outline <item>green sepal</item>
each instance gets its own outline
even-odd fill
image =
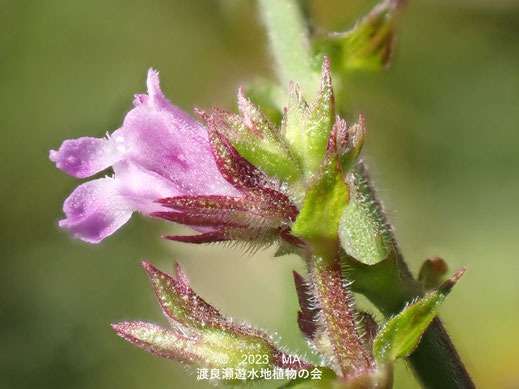
[[[402,9],[403,0],[384,0],[379,4],[362,20],[352,30],[342,33],[333,33],[317,37],[313,43],[315,55],[325,55],[331,58],[335,70],[340,73],[357,69],[378,70],[387,66],[391,57],[394,35]]]
[[[256,79],[245,87],[245,93],[248,97],[256,106],[261,107],[261,110],[266,117],[276,126],[280,126],[283,116],[283,112],[286,102],[287,95],[285,90],[276,83],[271,80],[261,78],[263,79]]]
[[[337,126],[334,126],[329,137],[329,141],[326,156],[322,164],[319,174],[308,191],[303,201],[303,205],[297,218],[292,227],[292,234],[308,240],[313,240],[336,241],[338,236],[339,221],[344,209],[348,203],[349,199],[349,190],[348,186],[345,182],[343,176],[337,148]]]
[[[162,272],[148,263],[143,263],[151,279],[157,297],[163,311],[171,325],[171,329],[165,329],[153,324],[138,322],[117,323],[112,326],[119,335],[128,341],[158,356],[201,367],[221,369],[229,368],[250,370],[253,368],[258,370],[285,367],[284,361],[296,358],[278,349],[269,335],[263,331],[246,324],[240,324],[223,316],[212,306],[206,302],[191,289],[188,279],[177,264],[177,279]],[[312,368],[314,366],[298,358],[301,368]],[[245,355],[259,355],[253,361],[243,357]]]
[[[375,193],[370,184],[364,165],[360,161],[351,170],[346,179],[351,191],[350,200],[341,217],[339,227],[339,236],[341,244],[346,253],[362,263],[369,265],[377,264],[389,256],[394,247],[392,237],[391,229],[385,218],[380,204],[376,198]]]
[[[325,155],[328,139],[335,120],[335,104],[334,100],[329,60],[325,59],[322,70],[321,88],[310,106],[306,102],[298,85],[291,84],[289,90],[289,99],[288,106],[285,112],[282,129],[282,132],[292,152],[301,163],[304,173],[307,178],[313,178],[318,171]]]
[[[461,269],[450,279],[445,282],[437,289],[428,293],[422,298],[413,303],[408,305],[404,310],[386,322],[377,335],[373,343],[373,352],[376,362],[382,365],[384,364],[391,363],[398,358],[405,357],[411,354],[417,346],[424,332],[436,315],[439,307],[450,291],[455,284],[463,274],[465,270]]]
[[[301,172],[297,163],[291,156],[288,148],[277,129],[267,118],[245,95],[244,91],[240,88],[238,95],[239,116],[216,108],[211,116],[211,122],[220,133],[224,134],[241,156],[265,172],[269,176],[278,178],[280,181],[292,183],[300,178]]]
[[[339,125],[338,134],[339,150],[339,154],[343,171],[346,174],[354,165],[357,160],[364,143],[365,133],[364,119],[361,115],[358,122],[347,128],[346,122],[339,118],[337,122]]]
[[[280,154],[268,150],[261,147],[261,144],[255,144],[250,142],[234,141],[231,140],[231,142],[241,156],[246,159],[254,165],[262,169],[268,176],[277,178],[281,181],[291,183],[296,181],[300,176],[299,168],[295,161],[286,154]]]
[[[221,330],[210,330],[199,333],[191,333],[189,329],[180,331],[175,328],[171,329],[165,329],[152,324],[140,322],[130,322],[111,325],[119,335],[128,341],[160,357],[176,360],[190,365],[221,369],[228,368],[259,369],[263,368],[268,369],[275,367],[275,350],[268,341],[257,337],[242,335],[237,335]],[[262,355],[261,363],[250,364],[243,359],[243,355]]]

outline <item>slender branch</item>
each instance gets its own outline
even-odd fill
[[[260,11],[267,30],[271,48],[277,64],[278,75],[281,84],[285,88],[288,86],[290,81],[298,82],[302,89],[305,95],[309,98],[313,97],[319,88],[320,82],[320,73],[316,70],[312,68],[312,63],[309,46],[307,25],[298,0],[258,0]]]

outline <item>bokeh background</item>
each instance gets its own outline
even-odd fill
[[[0,0],[0,107],[1,149],[0,388],[204,388],[209,384],[198,383],[177,363],[157,358],[116,337],[108,323],[136,319],[165,324],[139,260],[147,259],[168,272],[178,260],[184,267],[196,290],[223,311],[277,333],[292,351],[309,352],[295,324],[297,304],[290,271],[303,268],[296,257],[272,258],[270,249],[251,256],[224,246],[193,247],[160,241],[160,234],[175,227],[136,216],[119,232],[96,247],[72,239],[57,227],[62,202],[79,182],[56,169],[48,159],[48,149],[59,147],[62,140],[86,135],[99,136],[118,128],[131,105],[133,93],[144,93],[146,71],[151,65],[161,71],[163,89],[173,102],[191,112],[193,106],[207,108],[214,104],[231,109],[237,86],[257,75],[272,77],[266,40],[251,0],[72,0]],[[496,0],[413,0],[409,4],[391,69],[384,73],[358,73],[350,78],[347,105],[350,118],[362,112],[367,118],[369,133],[364,153],[404,253],[414,273],[425,258],[436,255],[446,258],[452,270],[467,265],[466,275],[443,306],[441,314],[470,372],[481,388],[519,388],[519,248],[519,2]],[[374,3],[361,0],[310,0],[317,26],[324,29],[346,28]],[[417,384],[403,363],[398,366],[396,388],[417,388]]]

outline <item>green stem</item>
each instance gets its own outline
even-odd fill
[[[261,14],[267,30],[272,51],[275,58],[280,82],[285,90],[290,81],[298,82],[307,98],[311,98],[317,93],[320,83],[320,73],[312,67],[312,60],[309,46],[307,25],[298,0],[258,0]]]
[[[474,389],[475,386],[463,364],[442,323],[440,319],[436,317],[423,335],[418,347],[408,359],[415,372],[416,376],[425,388],[432,389],[440,388],[447,389]]]
[[[379,227],[378,235],[388,237],[387,247],[383,251],[385,259],[374,265],[363,264],[343,252],[343,262],[348,278],[353,280],[352,289],[356,292],[364,294],[387,318],[400,312],[408,302],[422,296],[424,292],[422,284],[414,279],[399,249],[368,176],[365,166],[360,162],[355,171],[357,184],[353,184],[360,190],[363,197],[375,210],[364,215],[371,220],[367,225]],[[425,388],[435,389],[474,388],[472,381],[439,319],[435,319],[424,334],[418,347],[408,359],[417,377]]]

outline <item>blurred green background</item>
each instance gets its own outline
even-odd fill
[[[270,249],[244,258],[241,252],[222,246],[197,247],[160,241],[159,235],[175,227],[136,217],[117,234],[96,247],[72,239],[57,227],[62,202],[79,182],[56,169],[48,159],[48,149],[59,147],[63,139],[87,135],[98,136],[118,128],[131,105],[133,93],[144,93],[146,70],[150,65],[161,71],[163,89],[173,102],[188,111],[213,105],[232,108],[237,86],[256,75],[272,76],[264,34],[250,0],[126,0],[0,0],[0,79],[2,147],[1,179],[0,388],[204,388],[209,384],[198,383],[177,363],[156,358],[115,336],[108,323],[137,319],[165,324],[139,260],[147,259],[164,270],[173,270],[173,261],[181,261],[197,292],[225,312],[279,334],[292,351],[309,352],[295,324],[297,304],[290,271],[303,268],[295,257],[272,258]],[[404,254],[415,273],[424,259],[435,254],[446,259],[453,270],[466,264],[468,271],[442,308],[442,318],[476,382],[483,388],[519,388],[519,257],[517,248],[519,228],[519,9],[518,1],[414,0],[409,5],[391,69],[384,73],[357,73],[349,79],[348,115],[365,114],[369,133],[365,155]],[[351,0],[311,0],[317,26],[326,29],[345,28],[373,5],[373,1]],[[396,388],[419,387],[403,363],[398,367]]]

